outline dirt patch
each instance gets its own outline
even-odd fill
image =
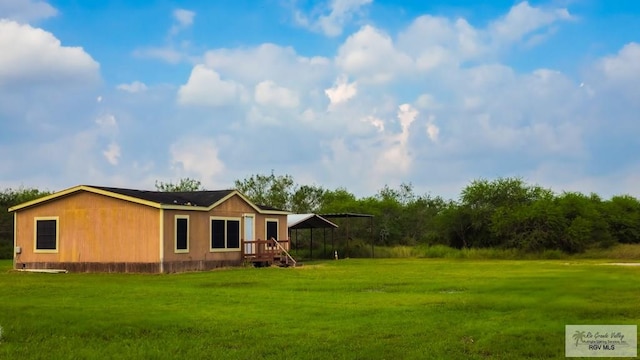
[[[640,266],[640,263],[606,263],[602,265],[608,265],[625,266]]]

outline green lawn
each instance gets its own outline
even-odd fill
[[[0,347],[0,359],[108,359],[137,358],[160,359],[190,358],[249,359],[475,359],[564,358],[564,328],[566,324],[640,324],[640,267],[602,265],[597,260],[514,261],[498,260],[404,259],[349,259],[306,265],[300,268],[239,268],[197,273],[161,275],[107,274],[42,274],[10,272],[11,261],[0,261],[0,325],[3,329]]]

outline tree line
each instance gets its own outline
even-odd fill
[[[344,188],[329,190],[317,185],[297,185],[290,175],[272,175],[253,175],[243,180],[236,180],[235,186],[255,203],[268,205],[298,213],[332,213],[349,212],[370,214],[376,216],[371,234],[366,231],[367,223],[356,224],[361,240],[383,246],[406,245],[444,245],[456,248],[488,248],[492,247],[535,252],[547,250],[558,250],[569,253],[578,253],[593,247],[609,247],[617,243],[640,243],[640,200],[628,195],[618,195],[605,200],[596,194],[587,195],[576,192],[555,193],[551,190],[537,185],[528,184],[520,178],[477,179],[473,181],[462,190],[457,200],[448,200],[438,196],[416,194],[411,183],[403,183],[397,188],[385,186],[372,196],[358,198]]]
[[[289,175],[272,174],[256,174],[234,182],[235,188],[255,203],[297,213],[361,213],[374,215],[373,228],[369,229],[369,223],[357,222],[351,224],[354,242],[373,243],[379,246],[412,245],[444,245],[456,248],[500,248],[530,251],[558,250],[569,253],[581,252],[594,247],[606,248],[618,243],[640,243],[640,200],[628,195],[618,195],[605,200],[596,194],[587,195],[576,192],[556,193],[542,186],[528,184],[520,178],[477,179],[471,182],[461,191],[458,199],[453,200],[427,194],[416,194],[411,183],[404,183],[396,188],[385,186],[373,195],[359,198],[345,188],[327,189],[319,185],[300,185]],[[0,257],[12,257],[13,217],[6,211],[9,207],[44,196],[51,192],[32,188],[19,188],[0,191]],[[184,177],[177,182],[155,182],[157,191],[188,191],[205,190],[200,181]]]

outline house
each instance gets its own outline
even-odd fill
[[[140,272],[162,273],[212,269],[217,267],[241,265],[246,261],[266,264],[283,259],[289,246],[287,238],[287,216],[288,212],[254,204],[237,190],[181,192],[163,192],[80,185],[10,208],[14,215],[14,269],[64,269],[69,271]]]

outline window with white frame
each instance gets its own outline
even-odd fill
[[[58,251],[59,230],[58,229],[58,217],[35,217],[34,244],[35,252],[50,252],[54,253]]]
[[[275,245],[276,244],[269,241],[272,239],[278,240],[278,220],[276,219],[266,219],[265,222],[265,238],[270,242],[267,242],[267,246],[270,247],[274,247]]]
[[[240,250],[240,218],[226,218],[212,217],[210,220],[211,244],[211,250],[215,251]]]
[[[175,215],[175,253],[185,253],[189,252],[189,216],[183,215]]]

